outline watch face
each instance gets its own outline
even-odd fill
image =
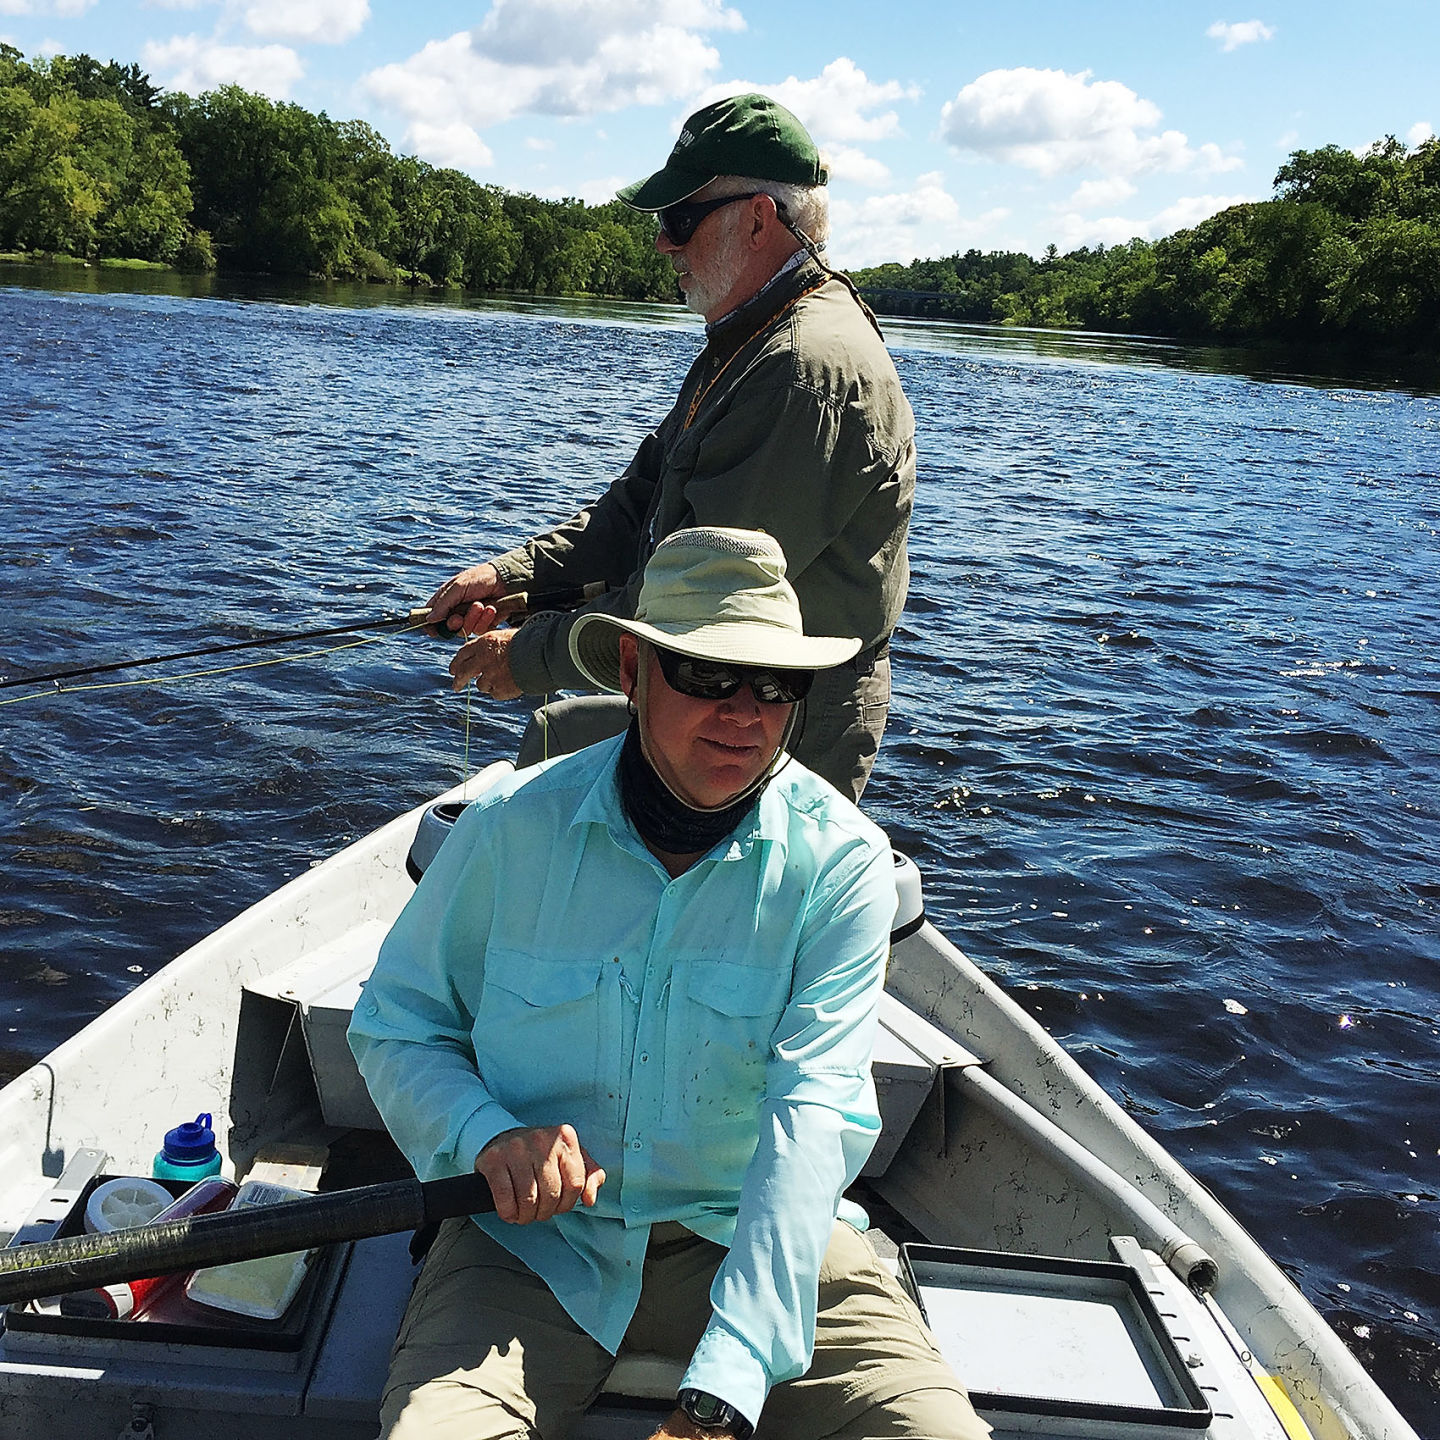
[[[703,1427],[719,1427],[732,1421],[736,1413],[728,1403],[711,1394],[696,1390],[685,1390],[679,1397],[681,1408],[694,1423]]]
[[[692,1418],[702,1423],[719,1421],[725,1419],[730,1408],[726,1403],[711,1395],[698,1392],[693,1395],[690,1409]]]

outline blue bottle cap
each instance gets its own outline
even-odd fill
[[[186,1122],[166,1132],[163,1148],[165,1158],[178,1163],[196,1163],[206,1159],[215,1152],[215,1137],[211,1128],[212,1114],[202,1113],[192,1122]]]

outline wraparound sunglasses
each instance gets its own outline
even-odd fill
[[[794,703],[804,698],[813,684],[815,673],[814,669],[777,669],[740,666],[686,656],[657,646],[652,646],[667,684],[678,693],[691,698],[710,700],[728,699],[738,693],[742,685],[748,684],[757,701],[768,704]]]
[[[658,211],[660,229],[670,243],[681,248],[688,243],[703,219],[717,209],[736,202],[753,198],[763,192],[750,192],[704,201],[682,201]]]

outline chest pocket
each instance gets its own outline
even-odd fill
[[[788,998],[789,971],[709,959],[694,959],[685,964],[672,997],[667,1029],[667,1116],[686,1124],[723,1123],[753,1117],[763,1092],[771,1038]]]
[[[556,958],[497,948],[486,955],[484,989],[472,1034],[479,1072],[491,1094],[525,1124],[578,1123],[586,1114],[613,1118],[619,1107],[619,1077],[622,1036],[618,979],[598,957]]]

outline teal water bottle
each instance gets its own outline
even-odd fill
[[[211,1113],[202,1113],[192,1122],[186,1122],[166,1132],[163,1147],[154,1157],[152,1173],[154,1178],[194,1181],[219,1173],[222,1161],[216,1147]]]

